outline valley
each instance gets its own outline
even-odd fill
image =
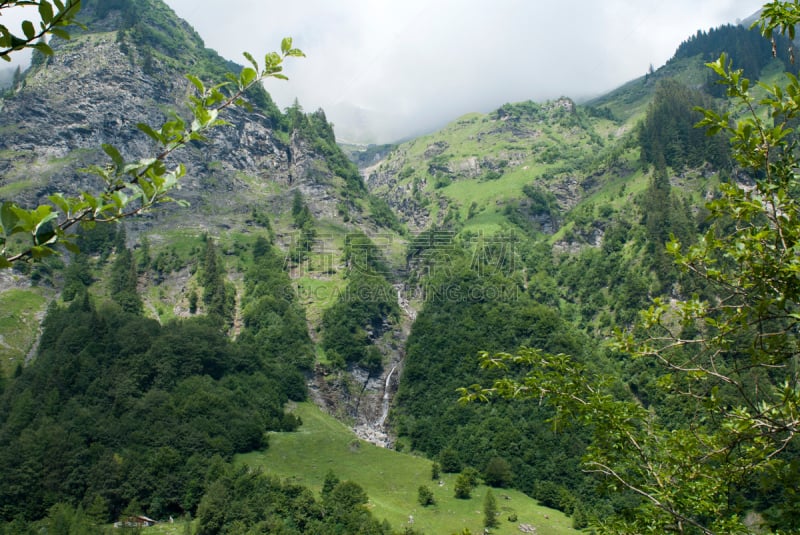
[[[31,67],[11,82],[0,107],[0,226],[4,246],[0,276],[0,533],[106,533],[115,521],[145,516],[163,521],[153,532],[198,534],[295,533],[435,534],[518,533],[791,533],[800,528],[794,497],[797,482],[797,247],[800,231],[796,173],[798,89],[787,38],[775,35],[775,49],[758,31],[730,25],[691,35],[664,66],[586,103],[562,98],[503,104],[491,112],[465,114],[435,132],[389,145],[340,145],[323,109],[307,113],[298,102],[280,111],[268,93],[284,59],[303,61],[290,39],[251,70],[221,58],[161,0],[83,0],[70,40],[52,38],[52,56],[36,49]],[[246,102],[207,89],[227,80]],[[738,73],[718,57],[729,50]],[[122,206],[118,223],[103,221]]]

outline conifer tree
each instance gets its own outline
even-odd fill
[[[483,525],[487,530],[499,526],[498,513],[499,513],[496,499],[491,489],[488,489],[483,502],[484,516]]]
[[[141,298],[138,293],[138,272],[136,263],[130,250],[124,247],[120,250],[118,250],[116,258],[111,269],[111,275],[109,281],[109,288],[112,300],[116,302],[126,311],[136,314],[140,314],[143,309],[143,304]]]

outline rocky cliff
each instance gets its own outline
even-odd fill
[[[36,56],[23,81],[3,99],[0,117],[0,197],[34,202],[53,192],[98,188],[95,178],[78,170],[88,164],[108,161],[99,148],[104,143],[114,144],[127,159],[153,156],[155,149],[150,139],[134,126],[141,121],[157,128],[171,112],[184,113],[183,104],[191,93],[191,85],[185,77],[187,72],[214,77],[232,65],[204,48],[192,32],[185,39],[194,45],[196,55],[183,51],[183,62],[177,62],[154,45],[141,43],[136,16],[146,17],[147,10],[135,13],[99,8],[100,3],[88,2],[84,11],[91,31],[77,33],[70,42],[53,41],[56,52],[53,57]],[[334,217],[344,182],[331,170],[326,157],[311,147],[314,141],[278,124],[284,119],[265,94],[250,95],[255,109],[252,113],[236,108],[224,117],[231,125],[213,130],[207,143],[191,145],[177,152],[170,163],[184,162],[188,171],[177,197],[189,201],[192,209],[179,211],[182,224],[231,224],[230,213],[247,213],[255,206],[266,206],[278,212],[288,205],[289,191],[300,188],[315,217]],[[175,27],[186,26],[175,18]]]

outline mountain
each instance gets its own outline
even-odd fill
[[[605,345],[613,328],[632,329],[654,296],[715,295],[675,267],[665,251],[670,234],[689,244],[707,229],[705,201],[718,195],[720,182],[750,180],[733,166],[726,140],[707,140],[696,128],[696,106],[724,108],[702,64],[732,43],[742,43],[743,65],[761,79],[775,79],[785,67],[739,28],[725,27],[690,37],[666,66],[584,105],[569,100],[509,103],[488,114],[468,114],[434,133],[393,146],[339,147],[323,110],[307,113],[298,104],[280,112],[264,90],[247,95],[254,110],[232,109],[204,143],[191,143],[169,158],[188,167],[178,196],[191,207],[166,206],[117,226],[86,228],[79,244],[84,252],[1,273],[3,372],[0,394],[0,513],[6,522],[56,521],[69,511],[92,510],[105,521],[127,514],[195,515],[202,533],[254,529],[325,533],[329,522],[354,522],[339,532],[391,533],[362,507],[368,500],[356,477],[392,483],[393,456],[382,456],[380,473],[347,465],[345,473],[355,481],[338,481],[331,459],[361,459],[361,442],[338,427],[325,444],[325,423],[307,403],[292,413],[294,404],[308,398],[373,442],[427,458],[444,485],[466,480],[515,489],[567,514],[574,529],[609,515],[635,512],[639,498],[621,489],[600,492],[595,478],[581,471],[581,460],[593,443],[586,428],[553,429],[551,407],[524,403],[459,404],[457,389],[498,379],[498,372],[480,368],[477,352],[512,352],[523,346],[572,355],[592,374],[612,376],[615,394],[688,422],[687,409],[664,398],[654,369]],[[87,0],[81,12],[87,27],[68,42],[55,41],[53,58],[36,55],[32,66],[4,98],[0,112],[0,198],[38,203],[52,192],[97,187],[80,168],[107,162],[101,144],[114,144],[128,158],[148,157],[154,151],[148,137],[132,126],[141,121],[156,126],[172,112],[182,113],[191,88],[186,72],[212,83],[242,69],[206,49],[200,37],[159,0]],[[302,424],[295,414],[315,420],[306,433],[274,439],[303,452],[296,481],[281,481],[244,466],[280,432],[292,433]],[[783,513],[756,486],[732,497],[764,522]],[[502,533],[530,528],[504,506]],[[417,458],[402,481],[431,485]],[[385,505],[379,493],[369,507],[376,512]]]
[[[607,194],[608,188],[634,183],[643,184],[644,176],[632,150],[637,144],[637,130],[653,101],[660,83],[674,81],[691,90],[717,97],[722,96],[713,74],[705,65],[727,50],[735,68],[743,68],[745,76],[770,80],[791,66],[788,39],[776,36],[777,58],[772,57],[770,43],[756,31],[729,24],[706,32],[700,31],[682,43],[665,66],[581,105],[566,97],[548,102],[509,103],[488,114],[470,114],[457,119],[439,131],[402,143],[379,160],[358,161],[370,191],[386,200],[399,213],[410,229],[418,231],[435,226],[491,233],[508,224],[526,232],[541,231],[554,236],[568,219],[569,212],[585,200]],[[710,104],[697,100],[694,105]]]
[[[647,364],[628,360],[602,341],[613,337],[612,329],[636,329],[639,311],[647,308],[655,295],[671,301],[696,293],[713,300],[713,289],[677,269],[665,249],[671,235],[690,245],[708,228],[706,201],[718,195],[720,183],[735,181],[749,184],[751,180],[733,165],[727,138],[709,137],[694,125],[703,117],[694,107],[739,113],[722,100],[705,64],[724,51],[755,80],[777,81],[786,67],[783,57],[774,58],[757,33],[728,25],[688,39],[665,66],[582,106],[566,98],[549,102],[508,104],[488,114],[472,114],[459,118],[440,131],[401,144],[380,161],[361,168],[371,192],[384,198],[412,229],[423,231],[409,249],[406,263],[417,276],[408,280],[423,297],[407,343],[403,374],[390,418],[398,434],[398,446],[425,453],[456,473],[466,466],[488,471],[490,466],[505,465],[513,476],[512,485],[569,514],[587,510],[601,518],[609,509],[627,511],[623,501],[636,498],[618,489],[601,499],[593,486],[597,480],[579,475],[580,460],[591,446],[584,430],[570,427],[550,435],[553,414],[545,403],[459,406],[457,388],[492,383],[498,371],[479,368],[477,352],[505,352],[530,346],[552,354],[568,354],[593,373],[615,378],[614,389],[649,407],[666,403]],[[768,517],[776,511],[751,503],[755,517]],[[514,364],[505,372],[515,378],[520,371]]]
[[[154,151],[149,139],[134,127],[139,121],[157,127],[171,110],[182,112],[191,86],[184,76],[187,72],[208,81],[220,81],[226,71],[239,69],[204,47],[201,39],[163,3],[97,2],[86,2],[82,14],[90,31],[78,33],[70,42],[54,41],[57,53],[51,57],[35,56],[33,65],[11,98],[4,99],[2,151],[17,158],[7,159],[3,171],[6,184],[14,183],[14,194],[29,199],[40,199],[48,192],[92,186],[91,177],[76,170],[91,163],[103,163],[104,158],[98,149],[102,143],[115,144],[126,158],[147,157]],[[226,120],[231,124],[213,133],[209,143],[187,147],[178,158],[187,165],[188,174],[179,197],[189,201],[194,208],[179,215],[184,224],[213,227],[215,212],[230,223],[229,213],[246,214],[256,206],[269,206],[272,213],[281,213],[296,188],[309,198],[315,216],[336,215],[336,206],[345,196],[348,167],[339,168],[320,150],[325,143],[313,136],[291,135],[293,129],[265,92],[258,89],[248,96],[256,111],[232,110]],[[32,177],[26,170],[39,167],[45,171]],[[358,196],[358,190],[346,194]]]
[[[586,191],[592,190],[592,184],[602,172],[602,161],[613,157],[613,149],[630,128],[593,110],[579,107],[570,99],[564,98],[556,101],[540,104],[532,102],[508,104],[487,115],[473,114],[461,118],[440,131],[402,144],[379,163],[366,171],[367,182],[372,192],[386,199],[402,216],[412,229],[419,230],[448,223],[496,229],[501,221],[509,221],[508,211],[518,209],[514,202],[527,197],[523,190],[527,184],[538,184],[552,191],[559,211],[564,212],[576,205]],[[555,231],[546,208],[541,214],[534,209],[523,217]]]
[[[339,148],[322,109],[307,115],[298,104],[281,113],[264,90],[257,88],[246,95],[252,110],[226,109],[226,125],[213,130],[206,141],[190,143],[168,158],[168,165],[184,163],[188,171],[175,197],[190,204],[165,206],[117,226],[84,227],[78,242],[84,254],[63,256],[3,273],[2,296],[11,327],[3,332],[3,377],[17,377],[1,384],[0,418],[2,521],[32,521],[46,517],[54,506],[94,505],[94,518],[105,522],[125,514],[176,515],[202,513],[204,493],[235,454],[267,446],[266,432],[297,428],[298,420],[281,412],[286,401],[306,399],[310,385],[332,412],[378,429],[386,381],[403,334],[390,270],[362,283],[382,291],[386,302],[379,309],[359,308],[370,296],[349,298],[362,269],[375,270],[362,264],[359,253],[370,248],[370,235],[395,236],[401,228],[386,204],[368,194],[355,167]],[[193,87],[186,72],[212,84],[241,69],[206,48],[198,35],[160,0],[85,1],[80,16],[87,29],[75,31],[70,41],[53,40],[54,56],[35,55],[30,69],[3,98],[0,114],[2,173],[0,197],[24,204],[40,203],[56,191],[68,194],[100,187],[82,168],[108,162],[100,145],[113,144],[127,160],[156,156],[150,139],[136,128],[137,122],[157,127],[174,113],[181,116]],[[359,337],[339,360],[324,355],[340,325]],[[53,438],[16,467],[14,460],[34,436]],[[359,515],[373,533],[384,529],[369,515]],[[18,400],[35,409],[21,416]],[[339,314],[322,314],[332,304]],[[53,454],[57,442],[63,446],[62,455]],[[328,383],[344,385],[329,392]]]
[[[161,1],[90,1],[84,2],[81,17],[88,30],[76,32],[70,41],[53,40],[54,56],[35,55],[32,67],[5,98],[0,119],[3,181],[0,185],[0,199],[12,198],[23,203],[42,202],[55,191],[70,193],[99,187],[97,178],[79,170],[93,164],[104,165],[109,160],[100,147],[104,144],[114,145],[126,159],[153,157],[155,149],[149,137],[135,127],[138,122],[157,128],[171,113],[186,114],[185,102],[193,87],[184,75],[193,74],[210,85],[241,69],[205,47],[199,35]],[[331,297],[347,286],[342,247],[350,233],[395,236],[401,228],[387,205],[367,192],[357,170],[338,147],[332,129],[321,109],[307,115],[298,104],[281,113],[265,91],[258,86],[246,96],[254,110],[239,108],[225,110],[227,125],[212,130],[206,143],[191,143],[168,158],[168,165],[184,163],[188,171],[174,197],[190,204],[188,209],[171,204],[125,222],[132,245],[145,235],[152,247],[154,259],[175,258],[176,241],[190,243],[199,251],[198,238],[203,235],[250,244],[259,235],[269,236],[281,246],[300,286],[324,285]],[[156,276],[141,276],[142,292],[166,296],[145,298],[145,308],[163,319],[187,315],[189,290],[193,279],[186,266],[160,260]],[[377,398],[375,410],[355,396],[342,412],[360,418],[359,411],[380,412],[380,399],[384,390],[382,379],[368,376],[371,387],[364,392]],[[23,349],[9,350],[8,356],[18,360],[29,351],[35,331],[22,324]],[[321,329],[322,309],[316,300],[310,307],[310,325],[314,334]],[[298,203],[305,207],[302,215],[295,210]],[[159,292],[147,291],[157,285]]]

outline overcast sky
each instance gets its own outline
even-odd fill
[[[679,44],[693,33],[750,16],[767,0],[282,0],[165,0],[179,15],[195,27],[207,45],[227,58],[242,63],[242,50],[258,56],[278,48],[281,38],[289,35],[308,58],[290,61],[286,69],[290,82],[270,81],[266,87],[282,110],[297,98],[307,112],[323,107],[340,141],[387,142],[431,131],[468,112],[488,112],[505,103],[529,100],[541,101],[565,95],[579,100],[603,93],[645,73],[651,64],[657,68],[670,58]]]

